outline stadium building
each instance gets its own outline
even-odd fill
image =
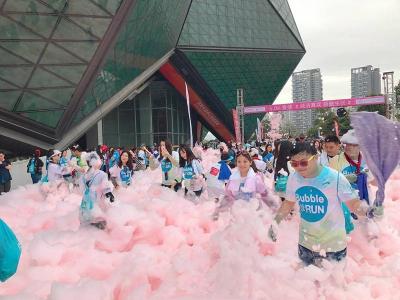
[[[305,53],[305,49],[287,0],[51,0],[0,0],[0,149],[15,153],[30,153],[34,147],[62,149],[77,141],[83,146],[92,147],[102,143],[127,146],[154,143],[166,137],[176,144],[189,141],[189,121],[186,97],[186,89],[190,99],[190,112],[194,139],[198,140],[209,130],[218,138],[225,141],[233,139],[234,129],[231,109],[236,107],[236,90],[243,87],[245,105],[271,104],[275,99]],[[256,116],[247,116],[246,121],[246,136],[256,129]]]

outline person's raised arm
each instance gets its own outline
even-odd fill
[[[172,164],[176,167],[179,167],[179,157],[174,157],[174,155],[173,154],[168,152],[167,150],[163,148],[162,151],[161,155],[164,157],[168,158]]]

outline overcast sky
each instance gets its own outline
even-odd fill
[[[324,99],[350,98],[351,94],[351,68],[369,65],[380,68],[381,72],[394,71],[395,82],[399,82],[400,76],[400,0],[288,0],[307,51],[295,71],[317,68],[321,69],[323,84],[323,95]],[[274,103],[281,103],[292,102],[291,77]]]

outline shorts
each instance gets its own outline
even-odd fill
[[[320,253],[312,251],[300,245],[298,245],[298,253],[299,257],[307,267],[308,265],[312,264],[318,266],[322,260],[322,259],[326,259],[330,261],[340,261],[346,257],[347,253],[347,248],[344,249],[340,251],[334,252],[327,252],[325,256],[320,255]]]

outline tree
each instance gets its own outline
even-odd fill
[[[385,116],[385,105],[368,105],[364,106],[359,106],[357,109],[357,111],[377,112],[381,115]]]
[[[312,128],[308,131],[309,136],[316,137],[318,136],[318,132],[322,135],[326,136],[329,135],[336,134],[335,129],[335,120],[337,120],[339,124],[339,134],[342,135],[347,132],[350,128],[350,122],[349,115],[342,117],[338,117],[334,111],[330,109],[318,109],[317,112],[317,116],[315,120]]]
[[[319,128],[315,126],[311,128],[310,128],[307,133],[307,136],[310,137],[318,138],[319,136],[319,134],[321,134],[318,129],[319,129]]]
[[[294,125],[290,122],[286,122],[288,121],[284,122],[281,124],[279,132],[283,135],[288,136],[292,136],[296,134],[296,129]]]
[[[271,126],[269,118],[266,118],[261,121],[262,123],[262,125],[264,130],[264,134],[268,133],[271,129]]]

